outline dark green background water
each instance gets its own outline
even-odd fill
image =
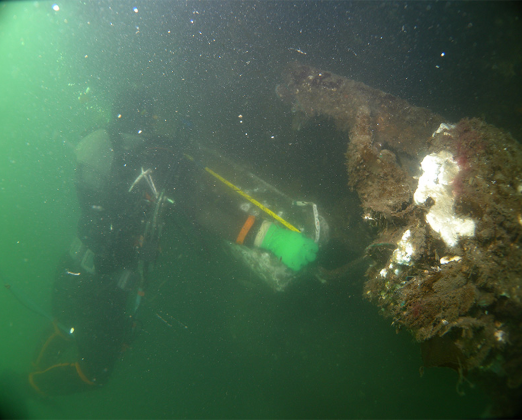
[[[312,198],[326,205],[336,202],[347,188],[342,155],[346,145],[330,127],[319,129],[308,126],[297,132],[291,130],[292,112],[273,93],[285,64],[296,60],[358,80],[438,112],[453,122],[465,116],[479,116],[521,138],[522,130],[522,53],[520,14],[516,3],[348,2],[123,2],[58,1],[59,11],[53,11],[53,2],[0,3],[0,268],[4,276],[48,311],[55,265],[75,234],[78,209],[74,188],[74,146],[82,136],[106,123],[113,94],[128,87],[147,87],[157,99],[160,132],[171,135],[185,122],[190,121],[194,136],[223,149],[240,161],[248,161],[266,177],[293,188],[294,195],[306,197],[309,191],[322,191]],[[354,272],[336,284],[302,283],[279,295],[260,287],[245,287],[249,274],[216,249],[208,260],[195,251],[180,233],[169,229],[165,238],[156,288],[166,279],[153,300],[143,304],[140,335],[124,355],[107,387],[91,393],[59,398],[50,403],[30,399],[26,403],[29,416],[43,418],[304,417],[476,417],[485,412],[489,403],[479,390],[466,388],[466,396],[456,394],[457,373],[433,368],[420,377],[420,350],[407,333],[398,334],[361,295],[363,272]],[[27,371],[46,320],[26,310],[3,287],[0,296],[0,372],[9,367],[21,374]],[[155,313],[168,314],[189,327],[163,323]],[[317,160],[318,151],[329,159]]]

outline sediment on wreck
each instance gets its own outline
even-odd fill
[[[396,328],[408,330],[421,345],[424,365],[447,367],[457,370],[460,376],[481,383],[497,402],[495,415],[510,415],[517,410],[522,391],[522,148],[510,135],[478,119],[465,119],[453,124],[426,109],[415,107],[405,101],[352,80],[294,62],[284,72],[284,83],[276,89],[282,99],[290,102],[299,121],[317,116],[328,116],[348,138],[346,158],[350,186],[359,194],[365,220],[378,226],[378,236],[366,251],[374,262],[367,272],[364,296],[382,309],[385,315],[391,317]]]

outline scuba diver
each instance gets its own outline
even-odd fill
[[[97,388],[106,384],[131,330],[134,314],[146,289],[150,270],[159,252],[159,242],[163,226],[181,212],[198,226],[215,233],[241,249],[267,252],[290,273],[297,273],[316,259],[318,244],[295,228],[291,230],[263,214],[241,210],[226,194],[217,193],[214,183],[201,182],[202,165],[190,157],[177,142],[154,134],[153,100],[145,91],[127,91],[116,98],[113,105],[111,120],[107,128],[95,131],[83,138],[76,147],[77,165],[76,189],[81,210],[76,237],[58,265],[52,293],[53,327],[44,338],[29,375],[30,386],[42,396],[64,395]]]

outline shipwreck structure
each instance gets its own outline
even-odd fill
[[[510,135],[477,119],[465,119],[454,123],[423,108],[414,107],[404,100],[344,77],[294,62],[283,73],[284,82],[275,89],[279,97],[288,102],[299,121],[319,116],[330,118],[347,137],[346,162],[350,187],[356,190],[362,204],[364,219],[376,227],[376,239],[366,250],[372,262],[366,276],[363,295],[381,309],[397,329],[407,329],[421,345],[424,366],[449,367],[459,372],[459,378],[480,383],[490,394],[496,404],[494,415],[511,415],[518,410],[522,395],[522,148]]]

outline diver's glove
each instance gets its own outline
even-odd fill
[[[280,227],[268,221],[264,221],[257,234],[255,240],[255,245],[259,247],[270,251],[282,260],[282,262],[292,270],[297,271],[310,262],[315,261],[318,248],[317,244],[312,240],[299,232],[291,231],[285,228]]]

